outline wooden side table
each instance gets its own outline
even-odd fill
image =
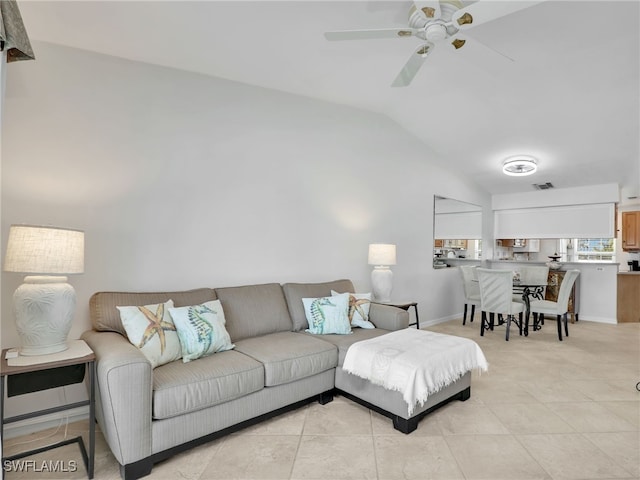
[[[408,324],[409,326],[416,325],[416,329],[420,329],[417,302],[410,301],[406,302],[399,302],[395,301],[387,302],[378,302],[374,301],[373,303],[376,303],[396,307],[408,311],[412,306],[415,310],[416,322]]]
[[[95,355],[83,340],[69,341],[70,348],[64,352],[35,357],[17,357],[21,360],[11,361],[6,358],[8,349],[3,350],[0,363],[0,441],[4,447],[4,425],[10,423],[89,405],[89,453],[87,453],[82,435],[53,444],[2,458],[2,477],[12,461],[77,442],[81,451],[89,480],[94,477],[95,437]],[[7,395],[14,396],[82,382],[85,367],[88,371],[89,391],[89,399],[6,418],[4,416],[5,378]],[[31,361],[41,361],[41,363],[23,364]],[[75,352],[80,352],[79,356],[74,356]]]

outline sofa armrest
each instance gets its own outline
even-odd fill
[[[118,462],[123,465],[135,462],[152,455],[152,433],[151,429],[152,413],[152,366],[143,354],[122,335],[114,332],[99,332],[91,330],[81,336],[96,354],[96,415],[101,424],[102,432]]]
[[[409,312],[402,309],[388,305],[373,303],[370,304],[369,319],[376,327],[393,331],[408,328],[409,324]]]

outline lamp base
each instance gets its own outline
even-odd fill
[[[66,282],[67,278],[63,276],[29,276],[24,279],[24,283],[16,290],[13,297],[16,326],[21,342],[20,354],[26,356],[43,355],[55,353],[66,350],[67,346],[66,340],[71,327],[76,304],[76,296],[74,288]]]
[[[47,355],[64,351],[68,349],[68,345],[65,339],[65,342],[61,344],[57,345],[53,345],[45,347],[30,347],[22,345],[19,349],[19,355],[24,356],[32,356]]]
[[[387,266],[375,266],[371,274],[372,291],[375,300],[381,302],[390,302],[391,298],[393,273]]]

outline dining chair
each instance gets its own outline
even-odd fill
[[[520,268],[520,283],[523,285],[546,285],[548,281],[549,267],[547,266],[525,266]],[[546,287],[543,287],[537,299],[542,300],[545,298]]]
[[[518,325],[519,329],[519,334],[522,335],[523,323],[523,313],[525,309],[525,304],[518,302],[514,302],[512,298],[513,282],[513,272],[510,270],[504,270],[477,268],[481,301],[482,318],[481,325],[481,336],[484,336],[484,331],[487,327],[487,314],[491,314],[506,315],[506,333],[505,340],[509,341],[510,326],[512,321]],[[492,320],[488,328],[493,329]],[[516,320],[515,314],[518,314],[518,319]]]
[[[565,336],[569,337],[567,317],[569,299],[573,285],[581,271],[579,270],[569,270],[565,275],[559,288],[558,297],[556,302],[548,300],[530,300],[530,310],[533,314],[535,323],[538,319],[538,315],[556,315],[557,320],[558,338],[562,342],[562,323],[564,323]]]
[[[468,306],[471,305],[470,322],[473,322],[476,306],[480,306],[480,295],[479,284],[477,278],[475,266],[460,266],[459,268],[461,273],[464,293],[465,298],[463,318],[463,325],[465,325],[467,316]]]

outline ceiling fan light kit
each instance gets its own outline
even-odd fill
[[[537,171],[537,162],[534,157],[526,155],[516,155],[508,158],[504,160],[502,169],[504,174],[511,176],[525,176],[533,174]]]

